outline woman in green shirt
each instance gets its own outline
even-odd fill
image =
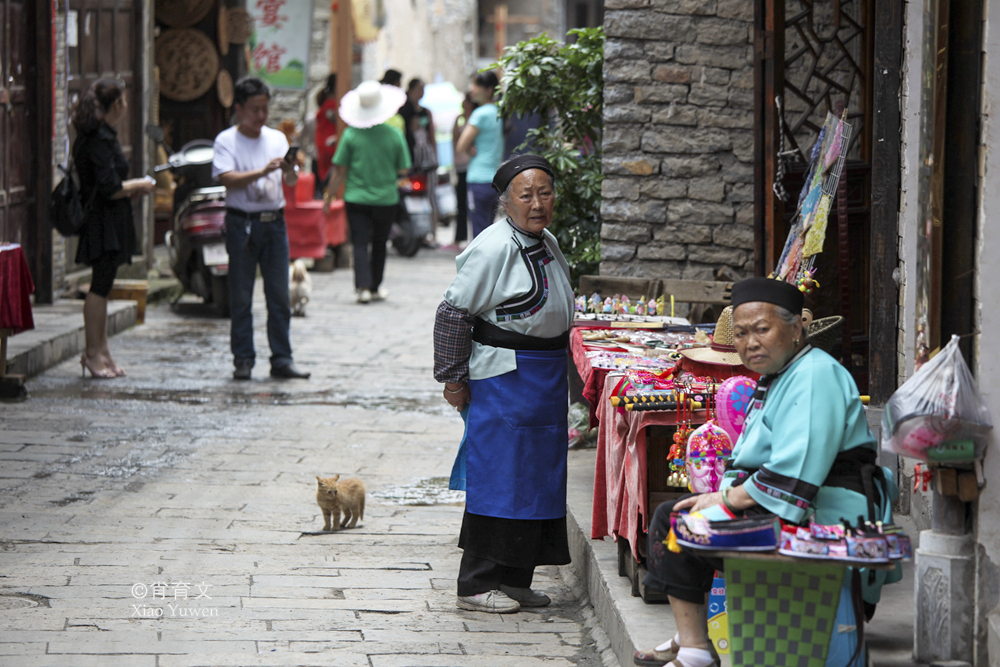
[[[386,257],[386,246],[399,202],[397,179],[409,170],[411,162],[405,138],[400,131],[386,124],[406,98],[400,89],[368,80],[345,95],[340,103],[340,116],[349,126],[343,134],[333,159],[334,168],[325,199],[329,201],[345,185],[344,198],[354,255],[355,286],[359,303],[385,299],[389,294],[381,285]]]

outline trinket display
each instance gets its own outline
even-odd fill
[[[695,493],[711,493],[719,490],[725,466],[732,454],[732,442],[727,432],[710,419],[710,420],[693,431],[688,440],[686,462],[690,490]]]

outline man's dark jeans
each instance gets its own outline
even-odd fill
[[[355,286],[357,290],[369,290],[376,293],[382,282],[387,251],[386,246],[391,230],[392,225],[396,220],[397,206],[378,206],[358,204],[347,202],[344,206],[350,229],[354,256]]]
[[[272,368],[280,368],[292,364],[292,354],[289,335],[291,315],[289,288],[289,247],[284,216],[279,216],[277,220],[266,222],[226,212],[226,245],[229,258],[229,270],[228,274],[231,324],[231,346],[236,366],[242,361],[254,362],[255,356],[253,336],[252,302],[257,266],[260,266],[268,315],[267,326],[268,340],[271,352],[270,362]]]

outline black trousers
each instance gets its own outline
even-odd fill
[[[710,593],[715,571],[723,568],[723,560],[703,557],[689,549],[682,548],[680,553],[671,552],[665,544],[670,528],[670,515],[673,510],[674,502],[665,502],[658,506],[649,525],[647,551],[647,562],[648,570],[644,580],[644,585],[651,590],[662,592],[679,599],[697,604],[705,604],[705,594]]]
[[[466,549],[463,553],[458,577],[457,594],[461,596],[470,596],[499,589],[500,584],[512,587],[521,588],[530,588],[533,577],[534,567],[523,568],[503,565],[477,556]]]
[[[396,219],[397,206],[374,206],[345,202],[345,209],[350,229],[354,260],[355,286],[357,290],[365,290],[376,291],[382,282],[387,251],[386,246],[392,226]]]
[[[468,199],[467,176],[466,172],[458,172],[457,177],[456,192],[457,204],[455,245],[468,240]]]

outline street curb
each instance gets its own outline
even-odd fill
[[[640,647],[655,646],[675,635],[676,627],[672,615],[666,605],[648,605],[640,597],[632,597],[630,585],[627,578],[619,576],[616,542],[590,539],[593,501],[593,487],[596,449],[576,451],[570,449],[568,464],[567,526],[572,565],[586,590],[596,615],[609,639],[613,651],[622,667],[633,665],[633,653]]]
[[[33,313],[36,328],[13,337],[9,340],[8,357],[8,373],[32,377],[82,352],[85,345],[85,338],[82,312],[83,300],[61,300],[50,306],[34,306]],[[135,301],[108,301],[108,335],[112,336],[136,325],[138,309]]]

